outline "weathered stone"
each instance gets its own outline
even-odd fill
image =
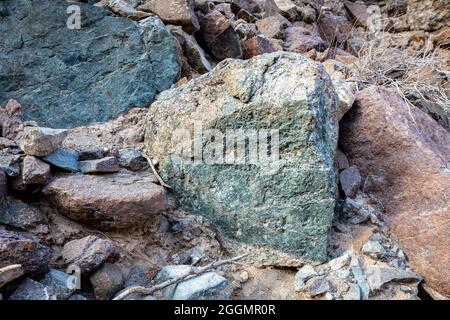
[[[297,6],[290,0],[274,0],[274,1],[280,12],[281,13],[290,19],[295,19],[298,14]]]
[[[315,297],[326,293],[330,290],[330,286],[329,281],[325,278],[327,277],[315,277],[309,280],[308,280],[306,284],[305,283],[305,288],[303,289],[304,293],[310,297]]]
[[[361,290],[358,284],[353,284],[353,283],[349,285],[349,288],[346,294],[344,294],[343,299],[344,300],[361,300]]]
[[[0,172],[0,204],[2,204],[2,203],[6,197],[8,192],[7,181],[6,175],[1,169]]]
[[[147,123],[146,145],[160,164],[160,169],[163,179],[174,188],[175,194],[181,204],[188,209],[211,218],[227,236],[249,243],[261,245],[288,253],[299,258],[318,261],[325,260],[327,232],[331,225],[335,201],[335,176],[333,168],[333,159],[336,148],[337,130],[336,96],[330,84],[331,80],[322,67],[301,55],[285,53],[275,53],[260,56],[244,61],[235,60],[222,62],[206,76],[193,80],[186,85],[163,93],[157,102],[150,107]],[[229,143],[226,157],[214,158],[214,154],[223,155],[224,145],[212,143],[211,129],[220,143],[228,129],[228,139],[237,140],[239,146],[248,139],[252,132],[271,135],[274,140],[279,131],[279,151],[275,139],[272,147],[273,153],[271,160],[264,148],[259,154],[259,162],[245,157],[236,159],[234,144]],[[194,143],[197,147],[195,163],[191,162],[191,141],[190,133],[195,131]],[[260,141],[268,141],[263,135]]]
[[[165,299],[172,300],[226,300],[230,298],[230,293],[227,287],[229,281],[215,272],[212,271],[168,287],[162,291]],[[187,265],[174,265],[164,267],[158,274],[156,278],[156,282],[159,283],[172,279],[188,272],[194,267]]]
[[[133,266],[130,271],[123,287],[126,288],[134,286],[151,287],[152,283],[150,278],[146,276],[143,270],[140,266]],[[136,293],[133,293],[124,298],[124,300],[152,300],[153,296]],[[122,294],[123,290],[116,294],[116,296]]]
[[[352,257],[350,253],[345,253],[345,254],[328,262],[328,264],[330,267],[330,269],[334,271],[339,270],[348,266],[350,262]]]
[[[15,233],[0,229],[0,268],[14,264],[21,264],[26,274],[37,274],[47,271],[51,253],[49,248],[37,242],[32,239],[26,238]]]
[[[79,150],[79,161],[95,160],[100,159],[104,157],[104,151],[101,149],[97,147],[91,146]]]
[[[410,270],[405,270],[399,269],[380,266],[369,266],[365,268],[365,272],[368,283],[372,292],[380,289],[383,285],[392,281],[401,282],[421,282],[421,277],[417,274]]]
[[[340,185],[342,189],[347,197],[355,197],[358,191],[362,181],[358,168],[354,166],[352,166],[340,172]]]
[[[355,25],[364,27],[368,27],[369,23],[370,13],[367,6],[363,4],[350,2],[351,1],[344,1],[344,5],[352,19],[354,20]]]
[[[57,270],[51,269],[40,282],[40,283],[51,290],[58,300],[66,300],[75,292],[76,288],[71,287],[72,283],[70,281],[70,277],[67,273]]]
[[[12,140],[2,137],[0,137],[0,149],[9,148],[15,148],[17,146],[15,142]]]
[[[41,125],[62,128],[74,127],[97,121],[105,121],[133,107],[147,107],[158,93],[170,87],[176,80],[180,72],[179,48],[175,39],[165,27],[158,17],[150,17],[137,23],[123,17],[108,17],[105,9],[82,3],[77,3],[81,10],[81,26],[80,30],[67,27],[67,23],[73,22],[74,15],[66,14],[69,4],[64,0],[43,0],[38,2],[30,0],[2,1],[1,7],[5,13],[0,24],[0,34],[5,35],[0,45],[0,106],[10,98],[17,99],[23,105],[22,115],[25,120],[36,120]]]
[[[12,265],[0,268],[0,288],[7,284],[8,283],[18,278],[24,274],[24,270],[20,264],[15,264],[17,265]]]
[[[42,185],[46,183],[51,177],[51,170],[48,164],[33,156],[27,156],[23,159],[22,172],[22,180],[25,185]]]
[[[121,166],[126,168],[132,171],[140,171],[148,168],[149,165],[147,160],[142,154],[140,151],[132,148],[127,148],[119,150],[117,157],[118,161]]]
[[[365,192],[379,201],[386,213],[384,218],[393,234],[408,257],[412,268],[424,277],[427,284],[437,291],[450,297],[449,271],[450,257],[448,249],[450,242],[448,223],[450,219],[448,196],[450,188],[450,134],[426,114],[414,107],[406,104],[402,98],[395,93],[378,88],[368,88],[359,93],[354,107],[344,118],[341,123],[340,144],[352,164],[358,167],[363,177],[367,177]]]
[[[56,296],[52,290],[44,285],[29,278],[26,278],[20,285],[9,298],[9,300],[57,300]]]
[[[60,169],[67,170],[65,171],[75,172],[79,171],[78,158],[78,153],[68,150],[62,149],[58,149],[49,155],[42,158],[44,161]]]
[[[3,154],[0,153],[0,171],[4,172],[7,176],[14,177],[19,175],[20,173],[20,161],[21,157],[19,155]]]
[[[190,66],[196,71],[201,74],[208,72],[213,68],[210,63],[206,57],[204,50],[199,46],[196,40],[193,36],[186,33],[179,27],[173,26],[169,26],[170,30],[174,34],[181,46],[184,54]]]
[[[336,153],[336,159],[337,165],[339,170],[343,170],[349,168],[349,165],[348,160],[345,154],[339,149],[338,149]]]
[[[363,253],[371,257],[376,258],[381,258],[385,256],[386,252],[385,248],[377,241],[370,240],[364,244],[361,250],[362,252]]]
[[[79,174],[59,176],[52,180],[43,191],[43,192],[62,213],[73,220],[83,222],[96,228],[107,229],[118,229],[131,227],[146,222],[152,216],[168,209],[168,196],[163,187],[155,184],[156,180],[153,175],[147,173],[135,174],[128,172],[122,172],[116,174],[96,176]]]
[[[242,51],[239,40],[239,36],[232,26],[229,20],[217,10],[212,10],[206,14],[201,16],[200,23],[201,27],[200,31],[204,41],[214,57],[220,60],[228,58],[238,58],[242,57]]]
[[[23,134],[21,138],[20,144],[23,151],[28,155],[32,156],[43,157],[48,155],[52,153],[60,147],[68,132],[67,130],[56,129],[37,127],[26,127]]]
[[[328,46],[335,43],[339,46],[349,39],[351,32],[353,28],[353,24],[347,20],[346,16],[338,16],[331,14],[333,13],[325,12],[319,17],[319,31],[321,36],[326,42]]]
[[[0,136],[12,140],[16,138],[19,132],[22,125],[22,122],[20,118],[21,114],[21,106],[16,100],[10,99],[4,109],[0,108]]]
[[[297,291],[301,291],[305,289],[305,285],[307,281],[316,276],[317,276],[317,273],[312,266],[307,265],[302,268],[296,273],[295,278],[295,290]]]
[[[101,300],[106,300],[112,298],[114,294],[122,288],[124,284],[124,280],[123,275],[119,267],[113,264],[109,263],[105,263],[100,269],[90,276],[89,280],[93,288],[96,299]]]
[[[312,34],[312,32],[302,27],[288,27],[284,32],[284,49],[287,51],[299,53],[305,53],[313,49],[320,51],[324,50],[326,45],[324,41],[317,35]]]
[[[117,247],[109,240],[102,239],[95,236],[88,236],[81,239],[71,241],[65,244],[61,253],[66,265],[70,265],[74,264],[80,268],[82,273],[90,273],[96,270],[106,262],[114,262],[117,257]]]
[[[159,16],[165,24],[181,25],[186,32],[193,33],[200,29],[199,23],[195,14],[193,5],[194,1],[192,0],[146,0],[145,3],[136,9],[144,11],[152,12]]]
[[[140,20],[148,17],[152,15],[151,13],[146,12],[138,10],[135,9],[136,4],[132,3],[131,4],[129,0],[113,0],[106,2],[108,3],[104,5],[104,7],[108,7],[110,10],[117,14],[128,18],[134,20]],[[100,4],[95,6],[102,6],[103,8],[103,4]]]
[[[238,15],[240,11],[244,10],[248,12],[258,18],[263,18],[271,16],[280,12],[278,8],[273,0],[233,0],[231,4],[231,9],[234,14]]]
[[[112,173],[120,171],[120,167],[116,157],[107,157],[105,158],[96,160],[92,160],[80,161],[79,164],[79,168],[81,172],[86,173]]]
[[[255,56],[260,55],[266,53],[271,53],[276,51],[271,41],[264,36],[263,35],[259,35],[246,40],[242,41],[243,57],[245,59],[249,59]]]
[[[278,14],[256,21],[256,25],[259,31],[269,38],[281,38],[283,34],[283,30],[288,27],[293,26],[288,19],[279,14]]]
[[[317,14],[316,10],[312,7],[308,5],[304,5],[306,6],[298,7],[297,8],[302,18],[302,21],[311,24],[315,23],[317,20]]]
[[[362,300],[366,300],[369,298],[370,292],[370,288],[365,276],[364,271],[359,265],[357,265],[351,267],[351,271],[360,289],[361,297]]]
[[[25,203],[17,199],[9,197],[2,203],[0,203],[0,223],[15,228],[23,230],[28,230],[40,224],[47,222],[47,217],[37,208],[31,205]]]
[[[409,25],[412,30],[417,30],[434,31],[444,27],[450,26],[450,5],[448,0],[407,0],[407,20]]]

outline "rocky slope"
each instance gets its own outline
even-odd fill
[[[132,286],[151,287],[218,261],[246,254],[239,264],[225,264],[193,278],[155,292],[132,292],[125,299],[327,299],[340,300],[450,298],[449,254],[450,186],[450,103],[449,4],[445,1],[231,0],[183,0],[19,1],[0,2],[0,29],[6,35],[0,43],[0,159],[0,300],[56,300],[115,299]],[[80,20],[79,27],[67,23]]]

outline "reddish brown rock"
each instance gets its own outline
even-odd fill
[[[231,9],[234,14],[238,15],[240,11],[244,10],[258,18],[262,18],[270,16],[279,12],[278,8],[273,0],[233,0],[231,4]]]
[[[201,16],[200,22],[201,28],[201,34],[205,43],[213,55],[220,60],[228,58],[240,58],[242,55],[242,50],[240,46],[239,36],[232,26],[229,20],[221,13],[217,10],[211,10],[206,14]]]
[[[352,166],[348,168],[343,170],[340,174],[340,185],[344,193],[347,197],[355,197],[359,188],[361,184],[361,177],[358,168],[354,166]]]
[[[6,267],[10,265],[18,264],[22,265],[24,272],[28,274],[36,274],[46,272],[48,269],[48,264],[50,260],[50,256],[51,252],[49,248],[29,238],[27,238],[15,233],[0,229],[0,268]]]
[[[279,14],[272,16],[256,21],[256,25],[259,31],[269,38],[281,38],[283,34],[283,30],[288,27],[292,25],[286,18]]]
[[[310,31],[305,28],[301,27],[289,27],[284,32],[284,49],[287,51],[299,53],[305,53],[313,49],[320,51],[324,50],[326,46],[325,42],[317,35],[315,35]]]
[[[51,172],[50,165],[37,158],[33,156],[26,156],[23,161],[22,170],[22,182],[26,185],[37,185],[41,184],[42,185],[46,183],[51,177]]]
[[[275,52],[276,50],[273,45],[271,41],[262,35],[258,35],[258,36],[253,37],[242,42],[243,54],[244,59],[249,59],[255,56],[267,53]]]
[[[450,298],[450,175],[450,135],[430,117],[415,107],[406,105],[403,99],[395,93],[378,88],[368,88],[358,94],[354,108],[345,116],[341,123],[340,136],[340,145],[348,157],[351,164],[357,166],[366,182],[364,187],[365,191],[379,200],[386,213],[385,219],[409,259],[413,269],[424,277],[427,284],[433,289]]]
[[[183,27],[186,32],[193,33],[199,30],[199,23],[195,14],[193,5],[194,1],[192,0],[146,0],[145,3],[136,9],[147,12],[151,12],[157,15],[167,24],[179,25]]]
[[[79,174],[69,175],[63,175],[55,178],[47,185],[43,192],[62,213],[73,220],[83,222],[93,227],[101,229],[121,229],[139,225],[146,222],[152,216],[162,212],[168,208],[168,196],[164,188],[154,183],[157,181],[153,175],[144,172],[140,173],[121,172],[116,174],[96,176]]]
[[[349,37],[353,27],[352,22],[348,21],[346,17],[342,16],[337,16],[326,12],[320,16],[319,23],[319,31],[322,38],[329,44],[335,44],[340,45],[344,43]]]
[[[0,108],[0,130],[1,136],[11,140],[15,140],[22,124],[22,122],[20,118],[21,114],[21,105],[15,100],[9,100],[5,108],[4,109]]]
[[[355,3],[348,1],[344,1],[344,5],[347,10],[349,14],[352,18],[355,24],[363,27],[367,27],[369,22],[370,14],[366,5],[357,3]]]

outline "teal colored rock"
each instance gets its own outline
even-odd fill
[[[146,122],[146,144],[148,152],[159,161],[162,178],[173,188],[176,199],[185,209],[209,217],[227,237],[285,254],[304,261],[318,262],[326,260],[327,235],[333,218],[336,194],[336,176],[333,166],[337,143],[338,121],[342,115],[337,105],[337,97],[328,75],[321,65],[298,54],[277,52],[260,56],[246,61],[236,60],[225,60],[209,73],[191,81],[185,85],[166,91],[151,105]],[[273,263],[284,263],[274,259]]]
[[[13,1],[0,1],[0,105],[5,105],[8,99],[16,99],[22,106],[24,120],[35,120],[41,125],[53,128],[69,128],[107,120],[133,107],[147,107],[154,99],[155,95],[171,86],[177,79],[180,72],[179,47],[176,40],[158,17],[154,16],[138,22],[122,17],[107,16],[104,9],[83,3],[69,3],[64,0],[17,0]],[[69,29],[66,25],[73,13],[66,13],[70,5],[79,6],[81,15],[81,29]]]

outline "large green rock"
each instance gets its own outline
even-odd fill
[[[338,120],[341,116],[336,102],[337,98],[330,79],[322,66],[298,54],[280,52],[256,57],[247,61],[235,60],[225,60],[209,73],[180,87],[163,92],[150,108],[146,124],[146,143],[149,153],[160,161],[160,168],[163,179],[173,187],[176,198],[184,208],[212,219],[226,236],[240,241],[286,254],[296,259],[313,262],[323,261],[326,257],[327,235],[331,225],[335,206],[336,186],[333,163],[337,142]],[[238,146],[245,146],[246,154],[238,161],[233,161],[231,155],[237,155]],[[247,139],[251,132],[258,132],[258,139]],[[267,131],[270,138],[264,139]],[[234,138],[237,143],[230,143]]]
[[[69,128],[110,119],[133,107],[147,107],[158,93],[168,88],[176,81],[180,71],[179,45],[174,37],[158,17],[154,16],[138,22],[122,17],[107,16],[105,9],[82,3],[71,3],[64,0],[9,0],[0,2],[0,105],[5,105],[9,99],[16,99],[22,106],[22,114],[25,120],[37,120],[41,126],[56,128]],[[80,10],[80,29],[68,29],[67,24],[74,15],[67,12],[70,5],[78,6]]]

